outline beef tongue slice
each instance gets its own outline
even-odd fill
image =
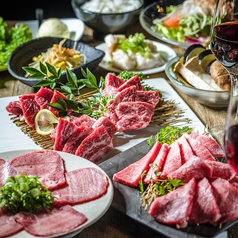
[[[0,158],[0,188],[2,187],[8,177],[13,175],[14,177],[18,174],[18,170],[12,165],[8,162],[3,159]]]

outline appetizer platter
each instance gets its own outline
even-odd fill
[[[145,39],[143,34],[136,34],[127,38],[123,35],[115,35],[110,34],[105,37],[105,43],[100,44],[96,46],[96,48],[105,52],[105,56],[99,64],[99,66],[109,71],[118,73],[124,70],[136,72],[141,72],[148,75],[164,71],[166,63],[170,61],[176,55],[175,51],[168,46],[164,44],[158,42]],[[134,45],[138,44],[138,47],[143,49],[135,53],[133,51],[129,46],[129,42],[132,42],[135,41]],[[143,50],[145,55],[148,50],[143,48],[143,42],[145,47],[149,46],[149,52],[151,52],[149,57],[143,56]],[[120,45],[120,41],[125,42],[125,40],[129,40],[126,47],[126,43],[121,43],[124,45]],[[141,38],[141,41],[139,42],[138,38]]]
[[[16,157],[19,162],[23,157],[27,160],[27,155],[32,155],[29,157],[33,158],[38,155],[48,153],[49,157],[56,158],[61,160],[62,159],[64,163],[65,171],[69,175],[70,172],[75,171],[91,170],[99,171],[99,173],[107,178],[108,184],[107,190],[105,194],[101,195],[97,198],[81,203],[72,205],[72,209],[76,211],[85,215],[86,219],[82,224],[73,228],[69,229],[65,227],[65,229],[61,223],[61,229],[55,229],[59,231],[58,235],[51,226],[47,232],[47,227],[45,222],[45,229],[35,230],[34,227],[27,229],[27,231],[19,227],[19,231],[16,230],[15,234],[12,233],[12,237],[36,237],[33,233],[38,232],[44,236],[44,233],[48,234],[47,237],[53,237],[61,235],[63,237],[70,237],[77,234],[87,227],[91,225],[103,216],[110,206],[113,198],[113,187],[111,182],[109,178],[103,170],[93,163],[85,159],[67,153],[59,152],[54,152],[60,156],[55,155],[48,151],[28,149],[29,150],[14,150],[6,152],[0,153],[0,157],[8,163],[12,163]],[[44,224],[44,219],[50,219],[50,212],[47,217],[46,213],[42,220],[39,216],[39,224]],[[21,171],[20,170],[20,164],[18,164],[17,170]],[[59,220],[61,210],[54,219],[58,216]],[[55,190],[51,190],[52,195],[57,189]],[[11,166],[17,166],[15,163],[15,165],[11,164]],[[14,225],[17,226],[18,222]],[[37,165],[34,167],[37,168]],[[60,172],[58,169],[58,173]],[[0,224],[4,225],[3,223]],[[33,161],[30,162],[33,163]],[[40,178],[43,179],[43,177]],[[87,179],[87,177],[84,178]],[[10,215],[13,216],[13,214]]]

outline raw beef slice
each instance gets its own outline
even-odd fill
[[[23,226],[26,231],[30,234],[36,236],[54,236],[69,232],[83,224],[88,220],[85,215],[77,211],[69,205],[58,208],[54,208],[48,212],[44,211],[40,213],[36,214],[29,213],[23,212],[16,214],[14,218],[17,223]]]
[[[49,103],[50,103],[54,93],[53,92],[51,89],[45,87],[41,87],[39,91],[35,94],[35,99],[38,104],[41,108],[42,109],[46,108],[46,109],[50,108],[46,105]]]
[[[131,164],[125,168],[118,172],[113,175],[113,179],[116,183],[117,182],[133,187],[134,187],[138,186],[141,176],[144,171],[149,171],[149,166],[152,162],[153,163],[157,156],[160,151],[161,147],[161,143],[160,142],[156,142],[150,151],[143,157],[139,160]]]
[[[17,169],[12,165],[8,162],[3,159],[0,158],[0,188],[2,187],[8,177],[13,175],[15,177],[18,173]]]
[[[200,224],[208,222],[216,222],[221,216],[220,211],[215,198],[213,194],[213,191],[211,186],[207,178],[204,178],[198,182],[196,189],[196,193],[194,199],[192,210],[189,219],[189,224]]]
[[[41,150],[37,151],[34,151],[23,154],[16,157],[11,161],[11,165],[13,165],[18,170],[19,174],[32,175],[37,175],[44,186],[45,186],[50,190],[66,185],[65,172],[64,164],[62,158],[56,151],[46,150]]]
[[[20,101],[12,101],[6,106],[6,110],[10,113],[17,116],[22,115],[23,115],[23,113]]]
[[[73,205],[85,203],[99,198],[107,193],[107,189],[109,185],[108,179],[99,169],[90,167],[88,168],[84,168],[71,171],[66,173],[66,177],[68,186],[58,189],[52,192],[52,195],[56,197],[53,203],[54,205],[61,206],[67,204]]]
[[[106,96],[104,95],[113,95],[117,93],[118,92],[117,88],[119,88],[124,82],[125,81],[121,78],[117,76],[112,73],[108,73],[105,78],[105,83],[104,88],[102,94],[102,95]]]
[[[194,155],[192,150],[188,142],[184,136],[180,137],[177,141],[179,143],[181,151],[181,154],[182,164],[186,163],[190,158]]]
[[[4,209],[0,209],[0,237],[7,237],[15,234],[24,229],[22,225],[17,223],[14,219],[14,214],[13,214],[6,209],[2,208]]]
[[[149,210],[149,215],[153,217],[158,221],[165,224],[174,224],[179,228],[183,228],[187,226],[187,225],[192,208],[194,195],[195,193],[196,183],[195,179],[191,179],[188,183],[183,186],[179,187],[171,192],[170,192],[163,196],[157,197],[152,203]]]
[[[124,89],[135,85],[137,90],[143,90],[143,87],[142,86],[139,78],[138,75],[135,75],[135,76],[131,78],[125,82],[119,87],[118,88],[118,92],[122,91]]]
[[[159,94],[157,90],[153,91],[137,91],[137,100],[140,101],[146,102],[151,104],[155,107],[159,102]]]
[[[51,99],[50,103],[52,103],[57,102],[57,98],[60,98],[64,100],[68,98],[63,94],[56,90],[54,90],[54,93]],[[51,107],[50,106],[50,111],[55,114],[55,116],[59,117],[59,111]]]

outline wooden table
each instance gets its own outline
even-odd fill
[[[95,237],[110,237],[125,238],[134,237],[138,238],[153,237],[163,237],[163,236],[152,230],[140,224],[129,217],[120,213],[112,208],[110,208],[102,218],[77,236],[86,238]],[[217,132],[216,128],[220,129],[225,124],[226,108],[210,108],[202,105],[186,95],[174,88],[180,96],[188,105],[205,125],[213,132]],[[0,72],[0,97],[5,97],[19,95],[33,92],[33,88],[25,85],[15,79],[6,71],[4,72]],[[84,34],[81,40],[83,42],[95,46],[103,42],[93,38],[93,32],[90,28],[86,27],[85,28]],[[125,31],[126,36],[138,32],[142,32],[149,39],[159,41],[159,40],[153,37],[143,30],[138,21],[135,25]],[[238,224],[228,230],[228,237],[238,237]],[[105,77],[107,71],[99,67],[93,72],[98,79],[102,76]],[[166,75],[165,72],[150,75],[150,78],[157,78],[161,77],[167,79],[170,84],[171,84]],[[168,45],[174,49],[177,54],[182,54],[184,50],[176,46]],[[9,27],[13,26],[15,22],[9,20],[8,25]],[[214,137],[218,134],[214,133]]]

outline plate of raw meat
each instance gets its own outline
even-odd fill
[[[42,237],[57,237],[55,236],[72,237],[101,218],[110,206],[113,198],[113,186],[111,180],[103,170],[95,164],[85,159],[68,153],[49,150],[17,150],[15,151],[0,153],[0,187],[3,185],[6,178],[12,175],[16,176],[17,174],[38,175],[39,179],[43,185],[47,187],[55,198],[52,204],[52,209],[38,213],[30,213],[20,212],[13,214],[5,209],[0,210],[0,217],[1,235],[20,238],[41,236]],[[32,219],[27,219],[30,215]]]
[[[124,213],[140,223],[150,228],[167,237],[185,237],[189,238],[196,237],[216,237],[238,222],[238,213],[235,208],[237,204],[238,195],[237,176],[230,166],[224,162],[224,153],[212,137],[193,132],[190,134],[186,134],[171,144],[171,145],[156,143],[150,147],[146,140],[100,164],[100,166],[109,176],[112,179],[114,187],[114,198],[111,206]],[[145,187],[153,178],[154,182],[162,178],[180,180],[186,184],[166,194],[155,198],[147,207],[142,205],[142,194],[139,190],[141,178]],[[151,165],[155,163],[157,170],[153,172],[154,167]],[[145,178],[142,175],[145,170],[147,171]],[[149,175],[149,182],[147,176]]]

